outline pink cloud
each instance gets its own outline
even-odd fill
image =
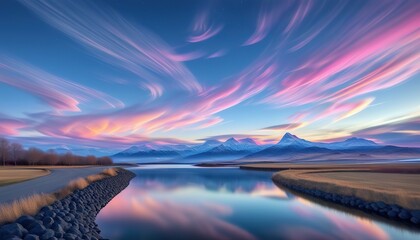
[[[211,59],[212,58],[216,58],[221,57],[226,55],[227,51],[226,49],[222,49],[220,50],[219,50],[209,55],[207,58]]]
[[[413,10],[408,10],[403,16],[390,20],[390,24],[377,27],[372,23],[367,24],[370,31],[362,36],[358,33],[360,29],[348,31],[346,45],[340,43],[331,50],[331,46],[324,50],[317,50],[315,55],[295,71],[290,73],[279,88],[278,92],[266,98],[267,102],[279,103],[285,105],[303,105],[314,102],[344,100],[358,96],[365,93],[391,87],[407,80],[414,75],[418,56],[413,53],[417,47],[415,43],[418,38],[416,31],[420,19]],[[341,96],[335,97],[335,92],[344,88],[346,99]],[[388,17],[390,13],[385,11],[383,18]],[[358,87],[356,91],[350,90]],[[367,64],[371,68],[366,68]]]
[[[258,17],[256,25],[256,29],[254,33],[243,43],[243,46],[253,45],[261,41],[266,38],[270,31],[277,25],[280,18],[284,12],[289,8],[288,4],[285,6],[282,5],[281,2],[271,1],[273,2],[267,1],[263,1]]]
[[[207,40],[213,37],[219,33],[220,33],[224,26],[221,24],[212,24],[210,21],[210,12],[211,8],[209,7],[205,9],[204,9],[199,12],[198,13],[193,22],[192,27],[192,33],[190,37],[189,35],[188,41],[193,43],[200,42]]]
[[[8,136],[13,135],[17,135],[19,131],[19,129],[26,127],[26,125],[23,121],[7,118],[1,118],[1,115],[0,117],[0,135],[4,135]]]
[[[57,110],[66,111],[80,111],[79,105],[83,102],[98,100],[104,103],[109,107],[118,108],[125,106],[122,102],[104,93],[61,78],[44,71],[40,69],[9,58],[3,57],[0,61],[0,82],[4,83],[27,92],[38,98],[52,107]]]

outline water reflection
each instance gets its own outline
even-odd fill
[[[413,233],[393,228],[383,224],[356,217],[320,206],[302,198],[293,195],[275,186],[270,180],[271,172],[246,171],[233,168],[220,169],[180,168],[176,169],[136,169],[137,176],[124,191],[111,201],[98,215],[97,220],[104,237],[112,239],[273,239],[283,238],[290,239],[412,239],[420,236]]]

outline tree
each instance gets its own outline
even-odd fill
[[[49,165],[57,165],[59,161],[59,157],[57,153],[53,150],[49,150],[45,153],[44,154],[44,159],[43,157],[44,163],[42,164]]]
[[[24,154],[24,150],[21,144],[17,143],[12,143],[9,148],[10,148],[10,160],[13,161],[15,166],[17,165],[17,161],[21,159],[23,159],[22,158]]]
[[[8,161],[9,149],[9,141],[4,138],[0,138],[0,159],[2,162],[4,167],[6,164],[7,159]]]
[[[39,163],[42,159],[44,156],[44,152],[39,149],[31,147],[26,151],[25,158],[28,162],[30,165],[34,165]]]

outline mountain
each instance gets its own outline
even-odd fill
[[[363,161],[369,159],[392,159],[416,157],[420,156],[420,148],[408,148],[393,146],[384,146],[367,139],[353,137],[343,141],[328,143],[307,141],[289,133],[286,133],[278,143],[272,146],[257,152],[252,153],[237,161],[237,162],[254,160],[257,161],[299,161],[338,160],[361,160]]]
[[[340,142],[326,143],[325,144],[328,148],[333,149],[341,149],[358,148],[365,147],[363,148],[377,147],[381,147],[378,144],[370,140],[359,138],[354,137]]]
[[[258,151],[263,148],[257,144],[251,139],[248,138],[239,140],[239,141],[234,138],[229,138],[224,142],[206,151],[188,156],[181,161],[186,162],[193,160],[202,160],[209,161],[222,159],[220,160],[230,160],[240,158],[254,152]]]
[[[300,148],[315,147],[316,144],[313,143],[309,141],[299,138],[296,136],[289,133],[286,133],[283,137],[275,146],[278,147],[283,147],[292,146],[296,148]]]
[[[189,149],[189,152],[192,154],[196,154],[207,151],[221,144],[221,142],[217,140],[208,140],[203,143],[203,144],[195,146]]]

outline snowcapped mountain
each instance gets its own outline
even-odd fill
[[[340,142],[326,143],[324,144],[330,149],[347,149],[351,148],[370,147],[381,147],[378,144],[370,140],[359,138],[354,137]]]
[[[221,142],[217,140],[208,140],[203,143],[203,144],[195,146],[194,146],[188,150],[191,154],[195,154],[207,151],[221,144]]]
[[[312,142],[299,138],[296,136],[289,133],[286,133],[283,137],[275,146],[278,147],[288,147],[292,146],[298,148],[302,148],[313,147],[317,144],[312,143]]]
[[[224,142],[206,151],[196,154],[190,155],[183,159],[184,162],[187,161],[203,159],[206,161],[210,161],[218,159],[227,160],[232,159],[236,159],[247,155],[254,152],[258,151],[263,148],[257,144],[251,139],[242,139],[238,141],[234,138],[229,138]]]
[[[326,143],[320,142],[313,142],[302,139],[290,133],[286,133],[283,137],[275,146],[278,147],[284,147],[303,148],[316,147],[321,148],[325,148],[335,150],[345,149],[360,148],[380,147],[381,146],[372,141],[366,139],[353,137],[343,141],[337,142]]]

